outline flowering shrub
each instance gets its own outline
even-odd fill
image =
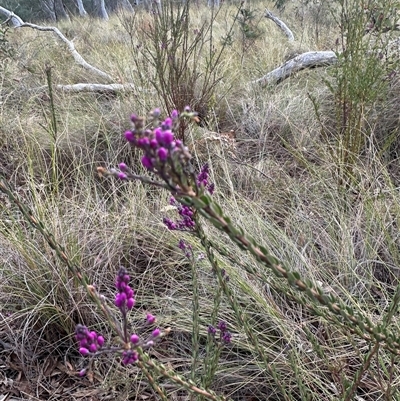
[[[116,277],[115,285],[117,292],[115,299],[115,305],[119,310],[122,316],[122,320],[121,324],[117,324],[116,328],[121,344],[120,346],[108,347],[104,347],[105,338],[94,331],[90,331],[87,327],[80,324],[76,325],[75,337],[78,342],[79,351],[83,356],[94,357],[103,353],[121,353],[122,365],[128,365],[137,362],[139,358],[139,354],[136,348],[147,349],[168,332],[162,332],[159,328],[155,328],[152,332],[150,337],[146,340],[141,339],[137,333],[128,334],[128,327],[127,312],[131,310],[135,304],[134,291],[129,285],[130,277],[124,267],[121,266]],[[106,311],[108,316],[113,316],[112,312],[105,303],[104,298],[95,293],[93,294],[99,299]],[[156,317],[149,313],[147,313],[145,321],[147,325],[153,325],[156,321]],[[79,374],[82,376],[87,371],[84,368]]]
[[[143,152],[142,165],[151,176],[134,175],[126,164],[121,163],[118,169],[97,169],[102,175],[115,177],[120,180],[138,180],[168,190],[172,196],[170,202],[175,208],[179,216],[178,220],[163,218],[167,229],[183,232],[177,246],[182,250],[191,267],[193,300],[192,362],[190,378],[179,375],[148,355],[147,351],[170,331],[154,327],[150,335],[142,336],[130,327],[128,317],[135,305],[135,292],[130,286],[130,277],[126,269],[121,266],[116,278],[115,285],[117,293],[112,308],[103,296],[99,295],[83,272],[71,262],[62,246],[58,244],[40,221],[14,195],[7,185],[1,180],[0,188],[17,206],[33,227],[39,230],[50,246],[67,266],[72,275],[80,281],[93,301],[99,306],[119,340],[119,344],[108,344],[102,335],[80,324],[76,328],[75,334],[80,354],[90,360],[106,353],[119,353],[123,365],[135,364],[145,375],[150,386],[162,400],[169,400],[163,384],[158,381],[160,377],[166,378],[177,386],[205,398],[218,401],[227,399],[211,390],[222,349],[232,347],[232,335],[228,329],[229,322],[218,321],[219,308],[223,298],[233,312],[236,324],[243,332],[260,369],[269,374],[283,398],[293,400],[284,385],[275,363],[270,360],[267,350],[261,342],[239,293],[241,288],[233,288],[226,269],[222,268],[216,254],[220,254],[241,267],[257,284],[266,285],[271,282],[271,272],[291,286],[285,295],[317,316],[321,316],[337,330],[344,330],[369,345],[369,349],[352,381],[343,392],[343,399],[350,400],[355,393],[362,377],[381,348],[394,355],[400,354],[400,339],[390,324],[400,298],[400,290],[395,293],[393,303],[384,319],[380,322],[373,321],[360,310],[352,308],[352,303],[334,295],[325,293],[323,288],[306,279],[270,254],[268,250],[225,215],[218,203],[209,175],[209,165],[204,165],[197,175],[191,163],[191,155],[183,142],[175,138],[174,132],[182,119],[193,119],[196,115],[187,108],[180,114],[174,110],[170,117],[160,119],[160,110],[156,109],[150,115],[150,124],[134,114],[131,118],[133,129],[123,134],[129,143]],[[190,242],[192,238],[201,244],[217,283],[208,329],[200,324],[201,299],[198,289],[197,264],[204,256],[195,258],[195,249]],[[229,237],[240,249],[252,255],[262,268],[257,270],[250,264],[240,264],[239,259],[210,239],[205,233],[202,218]],[[156,323],[155,315],[148,313],[143,324],[152,325]],[[206,339],[205,350],[200,350],[200,336]],[[121,317],[115,317],[116,307]],[[85,368],[78,375],[86,374]],[[203,369],[198,369],[201,362]]]

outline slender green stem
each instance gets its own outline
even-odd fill
[[[290,400],[290,399],[281,383],[281,381],[276,372],[271,365],[263,347],[259,343],[258,339],[255,333],[248,324],[247,315],[242,309],[234,294],[228,285],[228,282],[219,265],[209,241],[200,225],[198,225],[197,230],[200,240],[207,254],[207,256],[217,277],[219,285],[226,297],[231,308],[235,314],[237,322],[245,331],[246,335],[253,346],[255,351],[259,356],[266,370],[270,373],[282,394],[286,400]]]
[[[379,346],[380,346],[379,342],[376,342],[373,347],[368,353],[364,359],[364,361],[361,366],[355,374],[353,382],[351,386],[346,392],[344,395],[343,400],[345,401],[349,401],[353,399],[354,394],[358,387],[361,381],[363,375],[369,368],[373,357],[379,350]]]
[[[162,401],[168,401],[168,396],[163,388],[159,386],[156,380],[149,369],[147,368],[146,364],[139,360],[137,364],[141,370],[142,370],[146,377],[148,382],[153,389],[160,397]]]
[[[240,247],[240,249],[250,252],[258,261],[271,270],[278,277],[285,278],[291,286],[304,293],[313,301],[317,301],[322,305],[327,307],[332,313],[341,318],[346,325],[350,326],[358,326],[362,333],[368,333],[366,339],[370,340],[371,336],[376,341],[386,343],[387,347],[391,352],[400,353],[400,343],[397,336],[392,333],[382,325],[374,325],[369,318],[356,312],[350,307],[344,304],[344,302],[335,296],[326,294],[323,289],[308,280],[303,280],[298,272],[289,270],[284,264],[268,253],[266,248],[258,244],[252,237],[245,235],[243,230],[239,227],[235,227],[228,217],[223,215],[221,207],[207,195],[195,196],[188,194],[188,196],[180,197],[181,202],[196,209],[199,213],[213,224],[218,229],[226,233],[232,241]]]
[[[228,401],[227,397],[219,396],[211,390],[206,390],[198,386],[193,382],[191,380],[187,380],[182,377],[174,372],[168,369],[162,364],[151,359],[149,357],[142,349],[138,348],[137,350],[140,356],[140,360],[148,369],[150,368],[164,377],[167,378],[176,384],[186,389],[191,393],[195,393],[208,399],[214,401]]]

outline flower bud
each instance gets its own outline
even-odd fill
[[[127,309],[130,310],[132,309],[135,304],[135,299],[133,298],[128,298],[126,305]]]
[[[102,347],[104,343],[104,341],[105,341],[103,336],[98,336],[97,341],[97,342],[100,348],[101,347]]]
[[[126,140],[130,142],[134,142],[135,141],[135,137],[132,131],[125,131],[124,136]]]
[[[153,329],[152,336],[153,337],[155,338],[160,336],[161,332],[162,331],[158,328],[157,327],[154,331]]]
[[[140,339],[138,335],[136,334],[132,334],[130,338],[130,340],[134,345],[135,343],[135,345],[139,343]]]
[[[149,313],[146,316],[146,320],[148,324],[152,324],[155,323],[156,319],[156,317]]]

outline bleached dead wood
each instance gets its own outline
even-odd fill
[[[77,84],[65,85],[58,84],[53,86],[54,89],[61,92],[70,93],[103,93],[112,94],[120,92],[138,92],[155,94],[155,92],[151,90],[144,89],[133,84],[134,83],[120,84],[104,84],[82,83]],[[28,89],[30,92],[39,93],[48,90],[48,86],[44,85],[39,87]]]
[[[72,55],[77,63],[82,66],[82,67],[99,76],[112,82],[112,77],[106,73],[86,62],[83,57],[79,54],[75,48],[74,43],[66,38],[57,27],[50,27],[40,26],[35,24],[29,23],[24,22],[23,24],[19,26],[20,28],[25,27],[29,27],[41,31],[51,31],[55,33],[66,45],[69,51]]]
[[[284,33],[287,37],[289,41],[294,41],[294,36],[292,32],[284,22],[274,15],[268,10],[266,8],[264,16],[268,19],[272,20]]]
[[[335,52],[331,51],[312,51],[310,52],[303,53],[284,63],[284,64],[270,72],[264,76],[252,82],[254,84],[259,84],[262,86],[277,84],[292,75],[302,70],[307,69],[332,65],[337,62],[337,57]]]
[[[9,19],[14,27],[18,27],[22,25],[23,24],[23,20],[12,12],[5,8],[0,6],[0,14],[5,15],[8,21]]]
[[[47,27],[25,22],[18,16],[3,7],[0,7],[0,13],[7,16],[7,18],[11,18],[11,21],[15,24],[14,20],[18,24],[13,26],[19,28],[28,27],[36,30],[43,31],[51,31],[55,33],[66,45],[69,51],[72,55],[77,63],[94,74],[95,74],[109,81],[113,80],[110,75],[97,68],[86,62],[86,61],[78,52],[75,48],[73,41],[68,40],[57,27]]]
[[[55,85],[54,88],[59,91],[64,92],[76,93],[85,92],[106,93],[129,92],[145,92],[147,91],[131,83],[123,84],[104,84],[82,83],[66,85]],[[47,86],[41,86],[43,87],[36,88],[35,91],[47,90]]]

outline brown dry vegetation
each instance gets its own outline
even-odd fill
[[[257,23],[264,33],[244,48],[237,23],[232,32],[232,43],[226,46],[216,70],[217,85],[206,103],[201,104],[201,125],[187,128],[186,139],[197,166],[209,161],[217,190],[215,195],[227,214],[288,266],[337,295],[374,322],[381,320],[399,283],[400,259],[398,171],[399,127],[399,80],[391,76],[387,92],[370,104],[369,113],[362,117],[365,136],[373,139],[357,157],[345,186],[340,179],[337,155],[332,151],[337,133],[334,97],[325,82],[334,80],[330,68],[305,71],[273,88],[255,87],[249,83],[279,65],[294,52],[334,49],[340,31],[328,11],[290,6],[280,15],[296,35],[296,42],[291,45],[272,22],[261,17],[264,8],[273,4],[251,3],[251,8],[259,12]],[[81,267],[101,293],[113,298],[113,281],[119,265],[125,266],[132,276],[138,303],[129,320],[135,328],[147,310],[157,316],[160,327],[171,327],[171,333],[150,354],[185,376],[191,369],[192,298],[190,266],[176,247],[181,233],[167,231],[161,223],[169,193],[136,182],[124,183],[97,177],[96,166],[112,167],[123,161],[142,174],[139,158],[121,139],[132,112],[142,115],[166,102],[151,83],[157,72],[144,60],[142,49],[150,46],[152,16],[140,9],[134,17],[122,14],[107,21],[76,18],[59,26],[87,61],[114,77],[120,83],[135,83],[136,91],[116,94],[54,92],[57,127],[56,138],[51,129],[51,112],[45,70],[50,65],[54,85],[101,81],[77,65],[61,43],[49,33],[24,28],[7,32],[12,52],[0,59],[0,169],[19,197],[47,227],[75,263]],[[137,366],[122,367],[117,357],[104,357],[96,363],[93,376],[76,378],[83,363],[72,335],[76,324],[83,323],[113,339],[113,335],[105,320],[38,232],[34,231],[4,194],[0,199],[0,394],[35,400],[117,400],[156,399]],[[221,263],[229,275],[230,283],[291,400],[342,400],[345,385],[353,379],[370,345],[314,315],[290,299],[288,284],[272,275],[270,282],[261,284],[247,274],[240,264],[263,270],[248,254],[239,254],[237,247],[207,225],[208,235],[239,259],[236,265],[221,256]],[[223,299],[219,317],[226,320],[233,335],[233,345],[223,352],[212,389],[235,400],[284,400],[270,374],[261,366],[234,315]],[[400,399],[397,358],[382,349],[357,387],[358,400]],[[204,346],[217,283],[206,260],[198,263],[201,329],[200,346]],[[213,25],[214,44],[218,52],[231,26],[238,6],[224,3]],[[210,19],[210,9],[202,7],[191,12],[190,28],[192,32]],[[235,130],[236,141],[234,149],[203,138]],[[187,400],[186,395],[162,379],[171,400]],[[399,331],[399,319],[395,314],[390,329]],[[199,58],[199,72],[205,71],[205,56]],[[186,236],[198,253],[201,245]]]

